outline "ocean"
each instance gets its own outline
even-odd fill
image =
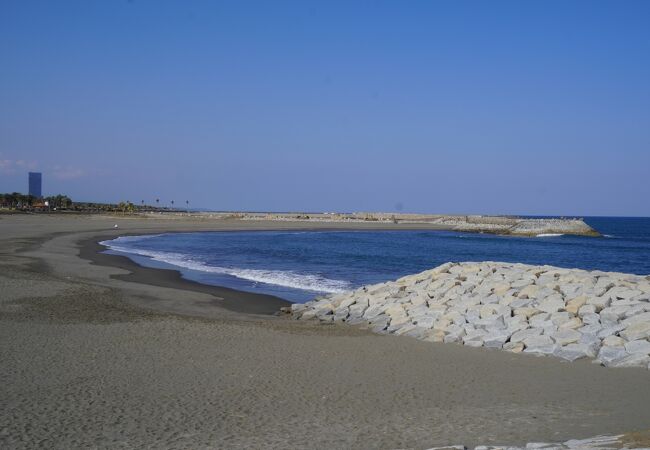
[[[339,292],[423,271],[449,261],[500,261],[630,273],[645,275],[650,274],[650,218],[591,217],[584,220],[604,235],[598,238],[563,235],[542,235],[538,237],[519,237],[439,231],[266,231],[175,233],[122,237],[101,243],[109,248],[108,253],[125,255],[145,266],[178,269],[185,278],[202,283],[228,287],[245,291],[270,294],[295,302],[303,302],[321,294]]]

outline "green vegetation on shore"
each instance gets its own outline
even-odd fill
[[[108,203],[86,202],[74,202],[69,196],[61,194],[39,198],[32,195],[23,194],[18,192],[12,193],[0,193],[0,210],[15,212],[46,212],[63,211],[99,213],[104,212],[114,212],[129,213],[155,211],[167,211],[172,209],[169,208],[146,205],[144,199],[139,206],[127,200],[116,204]]]
[[[39,198],[31,195],[15,192],[11,193],[0,193],[0,207],[8,209],[29,209],[46,207],[48,204],[50,208],[59,208],[64,209],[71,208],[73,204],[72,200],[66,195],[59,194],[52,196]]]

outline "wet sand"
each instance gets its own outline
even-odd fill
[[[206,285],[183,278],[179,271],[166,269],[144,267],[134,262],[128,257],[103,253],[107,249],[98,243],[94,237],[80,242],[79,256],[96,264],[120,268],[130,272],[124,275],[113,275],[112,278],[131,282],[142,283],[155,286],[188,290],[210,294],[214,297],[212,305],[232,311],[249,314],[271,314],[278,313],[281,307],[289,306],[291,302],[271,295],[243,292],[224,287]],[[203,316],[202,312],[197,312],[197,315]],[[185,313],[192,314],[191,310]]]
[[[204,286],[181,279],[176,271],[140,268],[125,258],[98,256],[96,242],[117,235],[169,231],[307,228],[305,224],[124,218],[100,216],[15,216],[0,216],[0,445],[4,448],[368,448],[421,448],[458,443],[519,445],[532,441],[552,441],[650,429],[650,376],[645,369],[608,369],[582,361],[574,363],[447,344],[432,344],[404,337],[374,335],[351,327],[302,323],[267,314],[284,302],[278,298]],[[388,224],[358,224],[364,228],[395,227]]]

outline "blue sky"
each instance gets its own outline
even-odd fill
[[[480,1],[265,2],[161,1],[56,1],[5,0],[0,3],[0,191],[26,191],[28,169],[44,172],[44,194],[63,192],[78,200],[152,202],[154,198],[222,210],[396,211],[465,213],[577,215],[650,215],[650,1]]]

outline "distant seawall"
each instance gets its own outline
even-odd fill
[[[472,218],[470,215],[470,219],[464,222],[461,221],[456,223],[453,229],[457,231],[473,231],[494,232],[499,234],[503,234],[525,236],[536,236],[546,234],[566,234],[588,236],[600,236],[600,233],[588,225],[581,219],[535,219],[503,218],[505,221],[501,223],[492,224],[489,217]]]
[[[407,225],[412,224],[427,224],[436,229],[465,232],[488,233],[503,235],[532,236],[560,234],[565,234],[585,236],[600,236],[599,232],[588,225],[582,219],[552,218],[524,218],[508,216],[456,215],[395,214],[384,213],[237,213],[230,216],[243,220],[261,220],[346,223],[365,222],[381,222]]]

